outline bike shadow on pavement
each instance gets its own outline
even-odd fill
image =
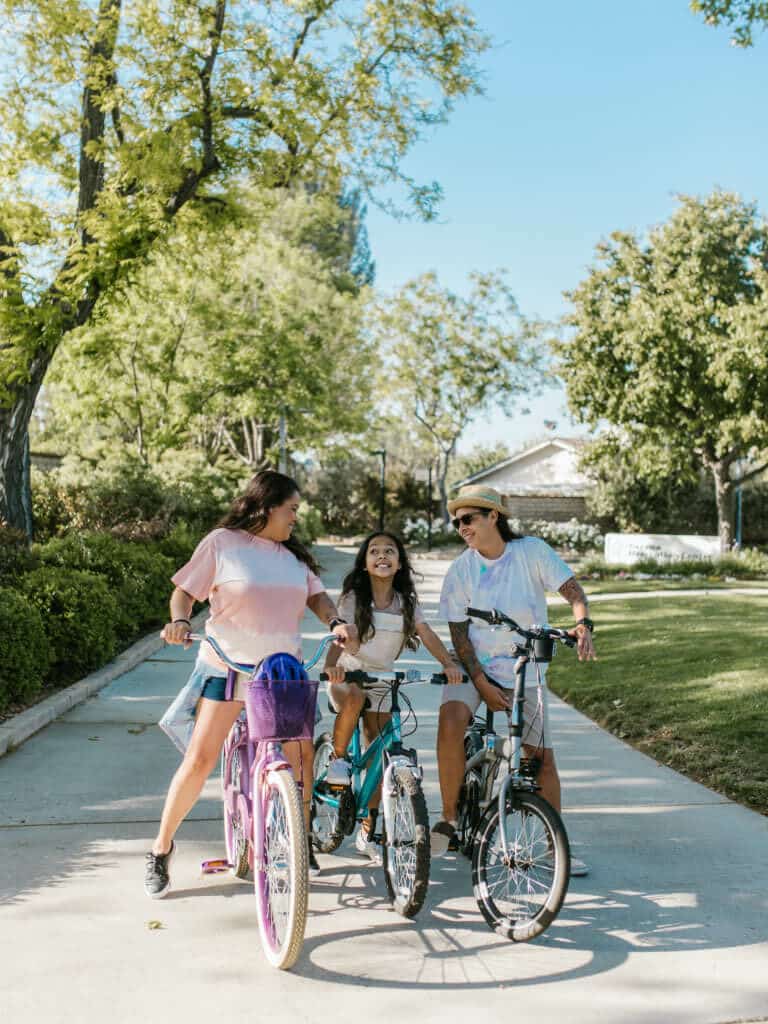
[[[603,974],[644,953],[692,954],[754,945],[768,940],[768,924],[760,907],[748,922],[738,912],[745,899],[731,887],[714,893],[705,886],[665,879],[663,870],[652,887],[635,885],[630,871],[622,882],[617,878],[621,870],[596,869],[592,877],[572,880],[565,906],[549,930],[532,943],[514,944],[490,931],[472,896],[469,862],[458,855],[433,862],[430,888],[424,908],[412,922],[398,917],[389,907],[380,870],[371,869],[371,888],[346,890],[341,870],[330,881],[340,885],[333,905],[312,913],[301,959],[293,971],[315,981],[387,988],[423,990],[473,987],[479,990],[576,980]],[[379,922],[368,913],[359,925],[352,916],[366,910],[383,914]]]

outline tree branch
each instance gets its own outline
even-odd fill
[[[768,462],[765,463],[750,471],[744,474],[732,482],[736,485],[739,486],[761,474],[768,469]]]

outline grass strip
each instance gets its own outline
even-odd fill
[[[715,597],[648,598],[640,602],[617,600],[595,605],[597,663],[577,664],[561,654],[551,665],[547,680],[554,692],[619,738],[683,774],[766,815],[768,809],[768,596],[727,596]],[[552,625],[568,626],[568,610],[551,606]]]

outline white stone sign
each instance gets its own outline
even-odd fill
[[[673,562],[685,559],[705,559],[720,556],[720,542],[718,536],[608,533],[605,536],[605,561],[610,564],[633,564],[642,560],[651,559],[661,562]]]

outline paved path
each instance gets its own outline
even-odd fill
[[[710,1024],[768,1017],[768,821],[681,777],[621,743],[554,698],[553,723],[565,794],[566,822],[577,852],[593,866],[589,878],[572,881],[566,905],[556,924],[537,942],[516,947],[488,931],[472,899],[468,863],[456,856],[435,863],[427,903],[416,922],[405,922],[388,910],[380,871],[369,868],[347,843],[339,856],[319,857],[323,872],[313,886],[304,955],[291,975],[271,972],[259,953],[251,886],[220,876],[200,878],[199,861],[222,851],[218,784],[213,778],[182,831],[171,898],[152,904],[142,893],[143,862],[178,755],[153,724],[189,671],[191,654],[166,647],[0,761],[0,1019],[6,1024],[37,1022],[195,1024],[220,1019],[351,1022],[419,1019],[422,1023],[493,1019],[632,1024]],[[431,811],[438,809],[434,752],[436,693],[424,686],[414,694]],[[434,615],[444,563],[423,561],[425,609]],[[326,581],[337,584],[350,553],[325,550]],[[321,632],[307,619],[307,649]]]

